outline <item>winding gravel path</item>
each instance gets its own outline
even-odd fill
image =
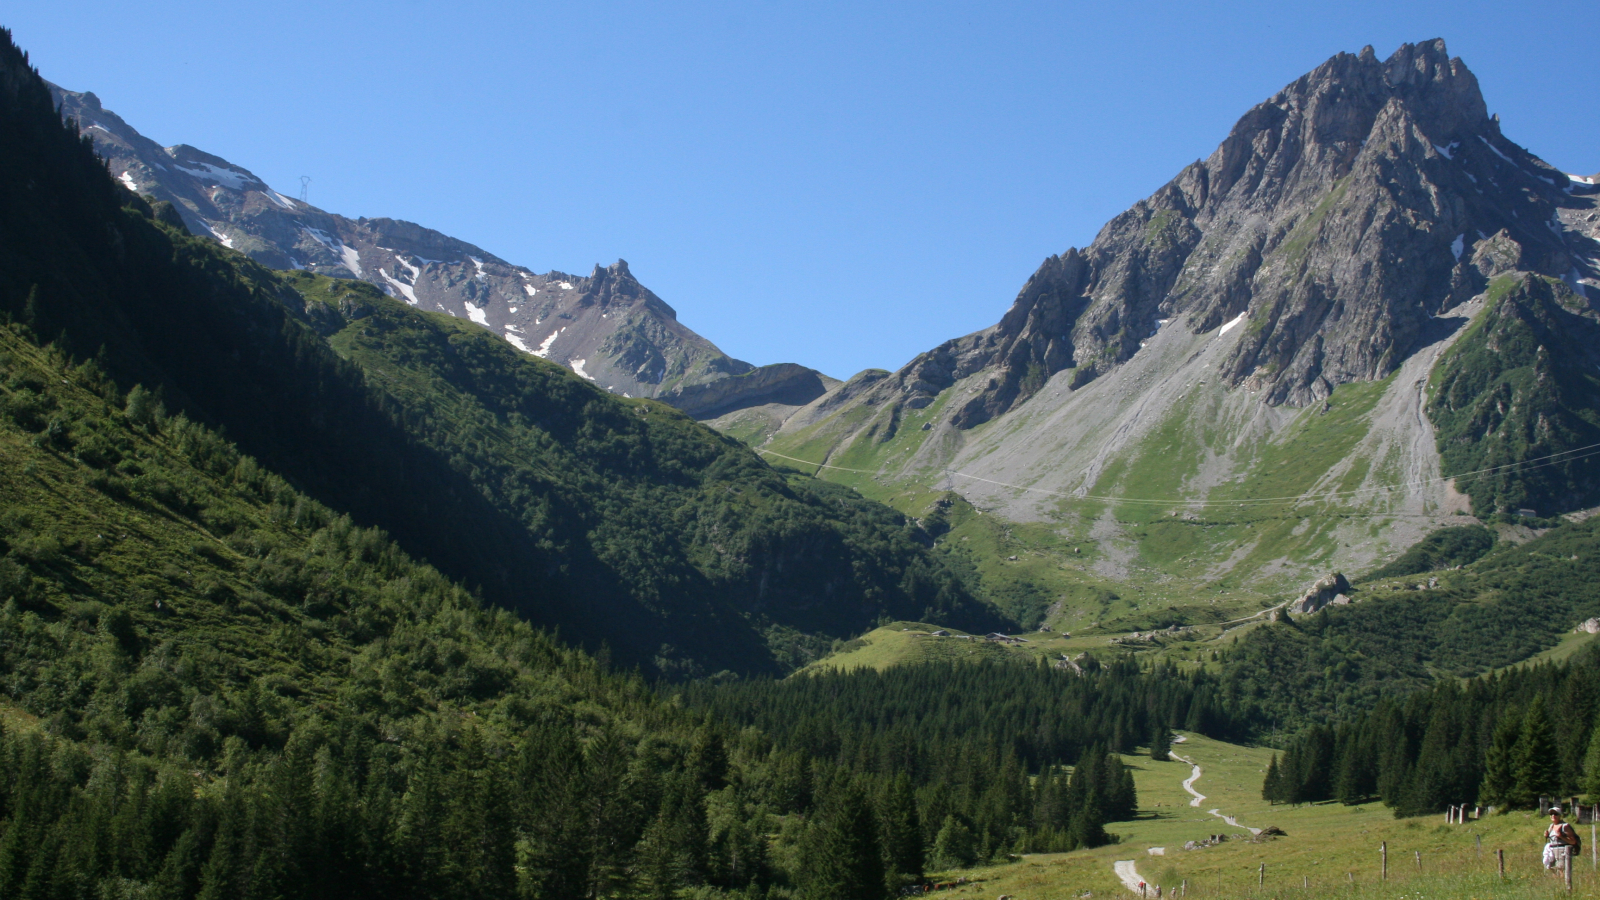
[[[1183,789],[1193,797],[1189,805],[1198,809],[1207,797],[1194,787],[1195,782],[1203,775],[1202,767],[1190,759],[1172,752],[1170,757],[1192,766],[1190,776],[1182,783]],[[1144,880],[1137,870],[1135,860],[1118,860],[1113,863],[1114,872],[1129,891],[1135,894],[1140,894],[1140,883]],[[1259,835],[1262,829],[1241,825],[1234,816],[1225,815],[1218,809],[1209,809],[1207,814],[1220,818],[1230,826],[1249,831],[1253,835]],[[1164,848],[1150,848],[1151,855],[1164,855]],[[1178,736],[1173,743],[1181,743],[1186,739],[1182,736]]]
[[[1193,786],[1194,782],[1200,778],[1203,773],[1202,768],[1189,759],[1174,753],[1172,757],[1192,766],[1192,773],[1188,779],[1183,782],[1184,789],[1194,798],[1190,802],[1190,806],[1198,808],[1207,797],[1196,790]],[[1242,825],[1232,816],[1225,815],[1218,809],[1209,809],[1208,814],[1220,818],[1230,826],[1249,831],[1253,835],[1261,834],[1261,829]]]
[[[1135,894],[1140,894],[1140,884],[1143,880],[1136,868],[1135,860],[1120,860],[1113,863],[1114,870],[1117,876],[1128,889]]]

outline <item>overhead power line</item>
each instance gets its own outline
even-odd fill
[[[1056,491],[1003,482],[949,469],[940,470],[945,477],[957,477],[1011,489],[1072,499],[1112,503],[1130,503],[1172,506],[1246,506],[1280,503],[1312,503],[1433,485],[1505,472],[1522,471],[1562,464],[1600,455],[1599,443],[1517,462],[1453,475],[1389,485],[1279,497],[1217,500],[1141,498]],[[837,466],[800,459],[757,447],[757,452],[819,468],[869,475],[878,475],[874,471]]]

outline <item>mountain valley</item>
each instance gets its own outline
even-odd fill
[[[1448,891],[1509,890],[1467,855],[1466,836],[1515,842],[1520,815],[1422,830],[1421,818],[1482,801],[1502,812],[1600,788],[1600,177],[1562,174],[1502,134],[1471,72],[1438,41],[1336,56],[1247,112],[1214,152],[1105,225],[1093,243],[1046,259],[996,325],[841,382],[799,364],[743,364],[692,331],[619,260],[583,276],[533,272],[422,225],[324,212],[199,149],[150,142],[91,95],[49,85],[0,28],[0,896],[29,898],[432,897],[873,900],[934,890],[1063,898],[1135,890],[1146,875],[1202,896],[1251,896],[1283,864],[1306,896],[1389,895],[1423,884],[1422,851],[1449,859]],[[1418,853],[1416,877],[1370,885],[1373,840]],[[1507,896],[1541,896],[1549,876],[1521,866]]]

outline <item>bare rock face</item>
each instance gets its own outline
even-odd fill
[[[1582,633],[1595,634],[1600,633],[1600,618],[1590,618],[1579,625],[1574,629],[1574,633]]]
[[[678,321],[675,311],[632,276],[625,261],[594,269],[587,278],[556,271],[541,274],[512,264],[470,244],[410,222],[384,218],[349,219],[277,192],[248,170],[186,144],[164,148],[139,133],[90,94],[50,86],[56,103],[94,142],[113,173],[128,189],[169,203],[191,233],[212,238],[274,269],[307,269],[321,274],[365,280],[413,306],[471,320],[497,333],[523,352],[559,363],[615,393],[724,412],[782,396],[802,404],[815,399],[832,380],[804,367],[783,364],[763,371],[731,357]]]
[[[1330,605],[1343,605],[1350,602],[1348,595],[1351,587],[1344,575],[1336,572],[1327,575],[1317,581],[1298,599],[1288,607],[1290,613],[1301,614],[1315,613]]]
[[[657,398],[696,418],[703,419],[719,416],[733,409],[772,403],[795,407],[803,406],[827,393],[837,382],[809,368],[795,364],[781,363],[756,368],[724,378],[681,385],[659,394]]]
[[[1483,291],[1490,277],[1513,268],[1578,281],[1592,277],[1600,221],[1593,218],[1589,181],[1569,178],[1503,137],[1471,72],[1437,40],[1402,47],[1384,61],[1370,49],[1334,57],[1246,113],[1211,155],[1186,167],[1172,181],[1105,225],[1092,244],[1045,260],[998,324],[923,353],[873,390],[874,401],[922,408],[958,380],[978,375],[978,391],[949,414],[955,428],[968,429],[1017,407],[1059,372],[1071,370],[1069,386],[1077,389],[1132,358],[1160,327],[1181,327],[1199,335],[1231,323],[1242,334],[1219,367],[1224,383],[1256,391],[1270,405],[1322,402],[1341,383],[1379,380],[1394,372],[1418,344],[1431,318]]]

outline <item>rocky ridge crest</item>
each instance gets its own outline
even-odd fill
[[[949,424],[967,430],[1017,407],[1059,373],[1070,369],[1069,388],[1077,389],[1129,360],[1164,326],[1200,334],[1234,322],[1246,332],[1220,368],[1226,383],[1256,391],[1267,404],[1301,406],[1324,401],[1336,385],[1386,378],[1416,348],[1429,319],[1483,291],[1489,277],[1514,268],[1565,278],[1575,289],[1596,288],[1598,234],[1592,203],[1572,201],[1596,187],[1553,168],[1504,137],[1469,69],[1437,40],[1403,46],[1383,61],[1371,49],[1339,54],[1246,113],[1214,152],[1104,226],[1092,244],[1044,260],[997,325],[926,351],[872,389],[872,401],[922,409],[956,382],[978,375],[976,390],[949,411]],[[809,410],[796,421],[807,426],[819,418]]]
[[[580,276],[557,271],[539,273],[510,263],[474,245],[411,222],[386,218],[351,218],[328,212],[274,190],[250,171],[189,145],[159,146],[104,106],[96,95],[49,85],[55,103],[92,140],[116,179],[136,193],[171,203],[191,233],[209,236],[273,269],[306,269],[321,274],[362,279],[413,305],[477,322],[524,351],[561,364],[617,394],[688,403],[687,412],[712,395],[723,412],[750,403],[769,403],[776,381],[789,384],[785,400],[799,406],[821,395],[830,380],[810,370],[783,364],[770,372],[733,358],[678,321],[675,310],[634,278],[624,260]],[[709,389],[714,382],[753,373],[758,375]]]

